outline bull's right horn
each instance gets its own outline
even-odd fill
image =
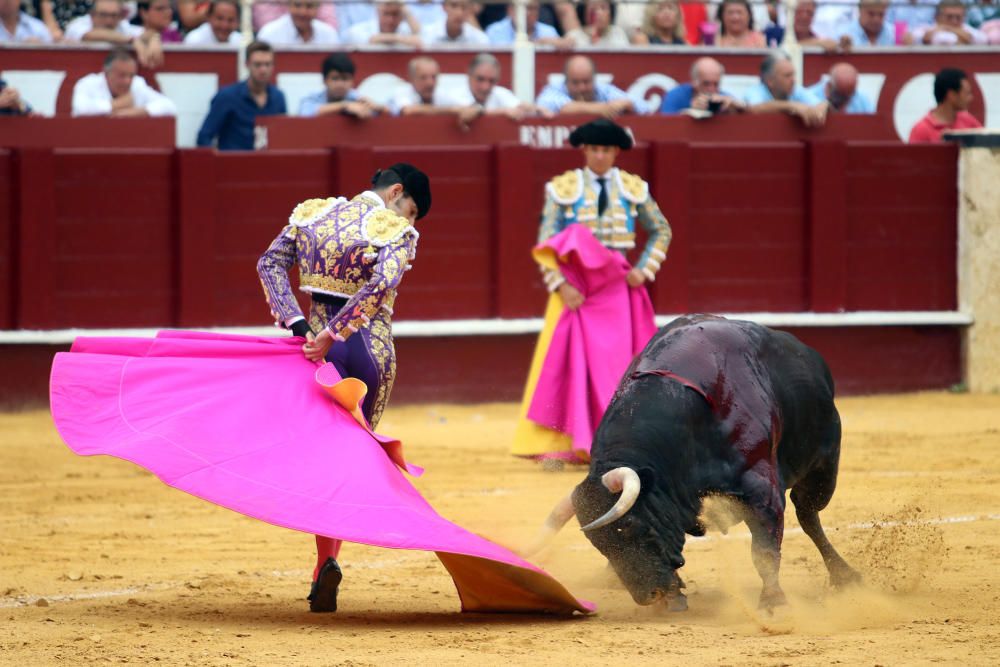
[[[528,557],[544,548],[566,523],[575,516],[575,510],[572,503],[572,492],[559,501],[546,520],[542,528],[531,544],[519,551],[519,556]]]
[[[641,484],[639,476],[633,469],[626,467],[619,467],[605,473],[602,477],[602,482],[607,489],[612,492],[620,491],[621,495],[615,505],[605,514],[582,528],[583,531],[590,531],[607,525],[619,519],[627,513],[635,503],[641,491]]]

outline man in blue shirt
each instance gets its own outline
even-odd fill
[[[825,122],[829,103],[795,83],[795,68],[787,54],[780,51],[775,51],[764,59],[761,65],[760,83],[745,92],[744,101],[751,113],[786,113],[797,117],[808,127],[822,126]]]
[[[536,105],[553,113],[572,114],[589,114],[612,117],[627,113],[648,114],[654,110],[645,100],[630,98],[626,92],[610,84],[596,82],[596,68],[594,63],[588,56],[576,55],[568,58],[564,67],[564,82],[559,85],[548,85],[541,92],[536,101]]]
[[[858,78],[858,72],[856,68],[848,63],[838,63],[832,67],[828,75],[824,76],[819,82],[806,89],[828,102],[831,110],[851,114],[871,114],[875,113],[874,105],[865,95],[857,90]]]
[[[331,54],[323,61],[322,70],[325,88],[303,98],[300,103],[298,116],[311,117],[333,114],[343,114],[366,119],[385,111],[384,107],[366,98],[361,98],[353,87],[356,71],[355,66],[349,55],[343,52],[336,52]]]
[[[208,147],[217,139],[217,149],[222,150],[253,150],[255,146],[255,120],[257,116],[272,115],[282,115],[286,113],[286,103],[283,93],[270,83],[274,65],[274,54],[270,44],[258,41],[250,44],[246,51],[246,65],[250,75],[247,80],[222,88],[213,98],[209,111],[197,136],[197,146]]]
[[[539,2],[535,0],[529,0],[526,4],[526,30],[529,40],[537,44],[557,46],[570,46],[569,40],[561,39],[555,27],[539,20]],[[510,45],[514,43],[516,32],[513,22],[516,8],[514,2],[507,6],[508,17],[486,26],[485,31],[491,44],[502,45]]]
[[[721,79],[724,74],[724,66],[712,57],[702,57],[695,61],[690,71],[691,83],[680,84],[665,95],[659,111],[663,114],[677,114],[689,109],[693,109],[707,113],[741,112],[745,110],[744,104],[720,88]]]
[[[887,0],[860,0],[858,11],[858,17],[840,34],[840,45],[847,47],[887,47],[896,45],[896,32],[894,24],[886,21],[886,17],[888,6]]]

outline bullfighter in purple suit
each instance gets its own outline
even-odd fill
[[[373,188],[349,200],[344,198],[310,199],[294,207],[289,222],[258,261],[257,270],[275,323],[306,339],[303,349],[307,358],[318,363],[324,359],[334,364],[342,377],[354,377],[366,383],[368,391],[361,408],[372,429],[377,426],[390,393],[396,372],[395,352],[391,331],[391,315],[398,285],[414,258],[419,235],[413,225],[431,208],[430,185],[425,174],[409,164],[399,163],[376,173],[372,180]],[[342,576],[336,561],[341,541],[316,536],[318,557],[310,599],[311,611],[336,611],[337,590]],[[301,290],[311,294],[312,302],[308,318],[303,315],[291,288],[287,270],[298,265]]]

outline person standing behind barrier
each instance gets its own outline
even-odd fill
[[[132,54],[123,47],[115,47],[106,58],[103,72],[83,76],[74,86],[72,100],[72,116],[89,116],[102,115],[116,117],[176,116],[176,106],[171,100],[148,85],[143,78],[137,75],[137,63]]]
[[[934,83],[934,95],[937,105],[915,124],[909,136],[909,144],[942,142],[942,132],[949,130],[982,128],[982,124],[967,111],[973,99],[972,86],[965,72],[955,68],[944,68],[936,75]]]
[[[468,69],[468,85],[463,87],[440,92],[439,103],[444,109],[452,110],[459,116],[460,122],[466,125],[473,119],[485,115],[502,115],[514,120],[520,120],[527,116],[537,114],[550,117],[551,113],[541,109],[532,104],[523,103],[508,89],[498,85],[501,72],[501,65],[495,57],[488,53],[481,53],[473,58]]]
[[[787,54],[778,51],[767,56],[761,63],[760,83],[745,92],[744,101],[751,113],[785,113],[797,117],[808,127],[817,127],[825,124],[829,103],[795,83],[795,68]]]
[[[247,46],[245,62],[249,73],[248,79],[222,88],[213,98],[207,115],[197,136],[197,145],[201,147],[211,147],[215,141],[218,150],[251,150],[255,148],[255,120],[258,116],[281,115],[287,113],[285,98],[282,92],[270,82],[274,66],[274,55],[272,47],[265,42],[257,41]]]
[[[592,59],[583,55],[575,55],[567,59],[564,68],[564,82],[558,85],[548,85],[541,92],[536,101],[536,105],[553,113],[570,114],[593,114],[611,118],[628,113],[648,114],[654,110],[651,105],[644,100],[630,98],[627,93],[609,83],[600,83],[596,81],[596,67]]]
[[[746,110],[746,105],[732,95],[721,89],[721,80],[725,71],[723,65],[712,57],[702,57],[695,61],[691,69],[691,83],[682,84],[675,87],[664,97],[660,110],[661,114],[677,114],[689,109],[707,112],[714,114],[723,113],[742,112]]]
[[[550,180],[546,187],[537,243],[543,244],[573,225],[584,225],[604,248],[625,254],[635,246],[637,222],[646,232],[648,237],[643,253],[625,277],[628,287],[638,288],[648,281],[653,281],[665,258],[671,238],[671,229],[653,198],[645,181],[614,166],[620,151],[630,149],[635,141],[624,128],[607,119],[599,119],[576,128],[570,136],[571,145],[580,149],[585,163],[584,168],[568,171]],[[566,309],[573,311],[584,305],[586,298],[581,291],[568,282],[559,266],[543,263],[536,254],[550,298],[543,330],[538,339],[524,395],[512,453],[543,461],[548,469],[559,469],[563,462],[584,463],[590,446],[583,449],[570,433],[553,428],[530,416],[556,328]],[[606,346],[614,335],[614,346],[643,346],[647,340],[638,340],[637,330],[623,322],[617,322],[621,330],[589,332],[595,336],[604,336]],[[614,387],[590,388],[591,398],[605,394],[609,400]],[[569,377],[565,379],[564,394],[578,391]],[[651,321],[643,323],[651,336],[655,325]],[[618,304],[624,312],[630,309],[627,304]],[[625,300],[632,299],[626,290]]]
[[[440,71],[440,67],[436,60],[428,56],[419,56],[410,60],[408,64],[408,73],[409,83],[401,87],[394,94],[387,105],[390,112],[394,115],[438,114],[443,112],[438,108],[441,103],[440,96],[437,92],[437,81]]]
[[[237,29],[239,25],[240,12],[237,0],[212,0],[209,4],[206,22],[189,32],[184,39],[184,44],[192,46],[226,44],[238,46],[242,43],[242,35]]]
[[[821,81],[806,89],[819,97],[827,101],[831,110],[849,114],[875,114],[875,108],[873,104],[864,94],[857,90],[859,74],[857,69],[849,63],[838,63],[831,68],[828,74],[823,76]]]
[[[258,32],[258,39],[273,45],[294,45],[311,44],[332,45],[340,42],[337,30],[331,26],[317,19],[319,0],[288,0],[288,13],[264,25]]]
[[[323,90],[309,95],[301,100],[298,116],[311,117],[334,114],[342,114],[364,119],[370,118],[386,111],[384,107],[367,98],[361,98],[353,87],[355,78],[355,64],[347,53],[339,52],[329,55],[322,63],[322,72],[325,86]]]

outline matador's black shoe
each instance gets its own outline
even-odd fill
[[[308,598],[311,612],[335,612],[337,608],[337,601],[338,589],[343,577],[342,572],[335,559],[331,557],[326,560],[313,584]]]

